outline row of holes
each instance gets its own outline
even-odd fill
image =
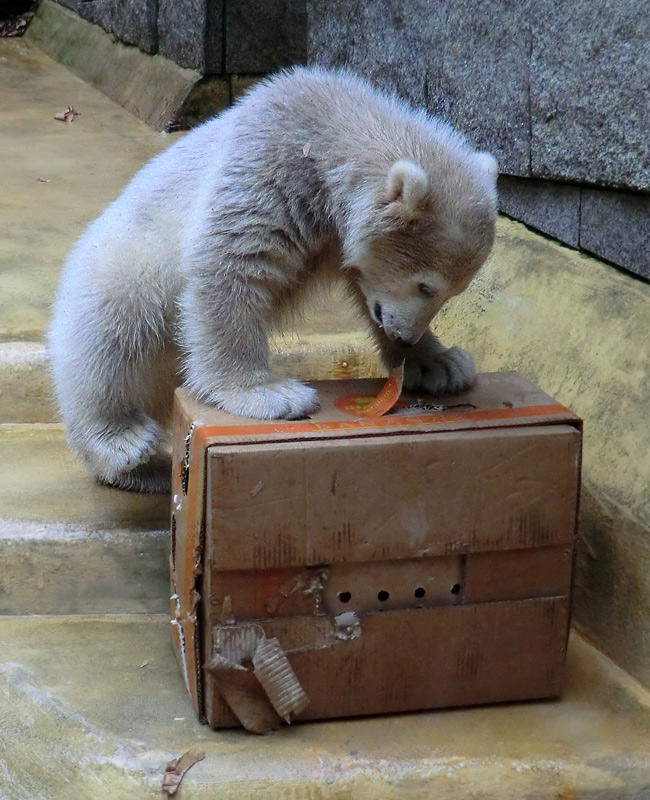
[[[341,603],[348,603],[352,598],[352,594],[348,591],[338,593],[338,597]],[[390,593],[385,590],[380,590],[377,595],[377,599],[381,602],[385,602],[390,598]],[[415,598],[420,599],[426,596],[426,589],[423,587],[419,587],[415,589],[414,594]],[[459,593],[461,588],[459,584],[456,583],[451,587],[450,592],[455,595]]]

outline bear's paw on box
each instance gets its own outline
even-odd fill
[[[474,389],[452,398],[403,396],[397,410],[378,418],[357,418],[344,411],[340,397],[378,393],[382,381],[330,381],[317,384],[322,409],[304,421],[255,421],[235,417],[195,402],[185,390],[177,390],[175,409],[172,533],[172,606],[175,645],[196,713],[214,727],[242,726],[263,733],[285,721],[319,719],[552,697],[561,691],[570,614],[571,581],[580,480],[581,420],[516,373],[480,374]]]

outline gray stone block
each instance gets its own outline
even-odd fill
[[[489,0],[479,3],[468,0],[454,0],[441,4],[432,4],[421,0],[421,45],[427,54],[428,96],[429,111],[446,119],[465,134],[475,146],[492,152],[500,163],[500,172],[522,176],[529,176],[530,128],[528,97],[530,34],[526,2],[510,3],[506,0]]]
[[[307,16],[304,0],[229,0],[226,6],[226,40],[225,69],[227,73],[264,74],[285,66],[305,62],[307,53]]]
[[[427,97],[426,76],[426,57],[419,43],[413,5],[385,2],[366,3],[362,0],[324,2],[308,1],[309,30],[308,49],[309,62],[328,67],[346,67],[364,76],[380,88],[396,92],[416,106],[426,106]]]
[[[130,0],[126,2],[122,0],[79,0],[75,9],[80,16],[89,21],[98,25],[125,43],[134,45],[147,53],[157,53],[157,22],[158,0]]]
[[[583,188],[582,195],[580,237],[580,247],[600,257],[608,260],[646,279],[650,279],[650,195]]]
[[[422,0],[405,3],[394,0],[381,0],[371,3],[337,0],[327,3],[308,0],[309,22],[309,61],[331,66],[348,66],[382,86],[393,89],[415,104],[426,106],[430,113],[442,117],[467,135],[475,146],[492,151],[499,160],[501,171],[519,175],[529,175],[528,61],[530,41],[525,12],[526,4],[510,4],[503,0],[491,0],[478,4],[465,0],[452,0],[441,5]]]
[[[648,131],[650,116],[650,50],[650,16],[647,3],[628,0],[572,0],[566,3],[539,4],[540,12],[535,22],[531,64],[532,170],[533,175],[619,187],[650,188],[650,138]]]
[[[184,67],[190,67],[204,74],[221,74],[223,70],[223,0],[159,0],[158,11],[158,32],[159,52]]]
[[[548,181],[536,180],[500,175],[498,183],[500,211],[520,221],[569,245],[577,247],[579,243],[580,211],[580,188],[576,186]]]
[[[650,83],[650,17],[635,0],[571,0],[565,3],[545,3],[540,0],[488,0],[482,3],[460,0],[434,4],[428,0],[360,2],[307,0],[310,20],[309,59],[324,64],[348,65],[445,118],[465,133],[475,145],[494,152],[504,174],[650,190],[650,95],[647,88]]]

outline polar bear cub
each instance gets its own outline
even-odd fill
[[[475,375],[471,356],[459,347],[444,348],[429,330],[430,322],[447,299],[463,291],[486,258],[494,241],[497,164],[489,154],[473,151],[466,139],[446,124],[406,105],[347,72],[299,67],[265,81],[229,110],[191,132],[138,172],[121,196],[88,228],[66,262],[49,334],[49,349],[56,390],[70,444],[101,483],[128,489],[155,492],[169,491],[169,461],[160,454],[163,412],[170,404],[173,387],[181,380],[201,399],[235,414],[259,418],[303,418],[318,407],[316,390],[291,379],[279,379],[269,369],[268,329],[309,285],[343,276],[372,330],[387,367],[406,360],[406,386],[436,393],[464,391]]]

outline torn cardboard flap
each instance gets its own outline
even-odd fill
[[[214,630],[214,655],[205,668],[214,675],[223,697],[245,728],[255,733],[266,733],[278,727],[279,718],[290,724],[292,714],[298,714],[308,705],[309,699],[297,678],[279,641],[275,638],[268,638],[259,624],[252,623],[233,626],[216,626]],[[257,681],[250,683],[250,672]]]
[[[252,659],[254,671],[277,713],[289,724],[291,713],[297,714],[305,708],[309,702],[308,698],[297,678],[277,638],[268,639],[264,638],[260,642]]]

